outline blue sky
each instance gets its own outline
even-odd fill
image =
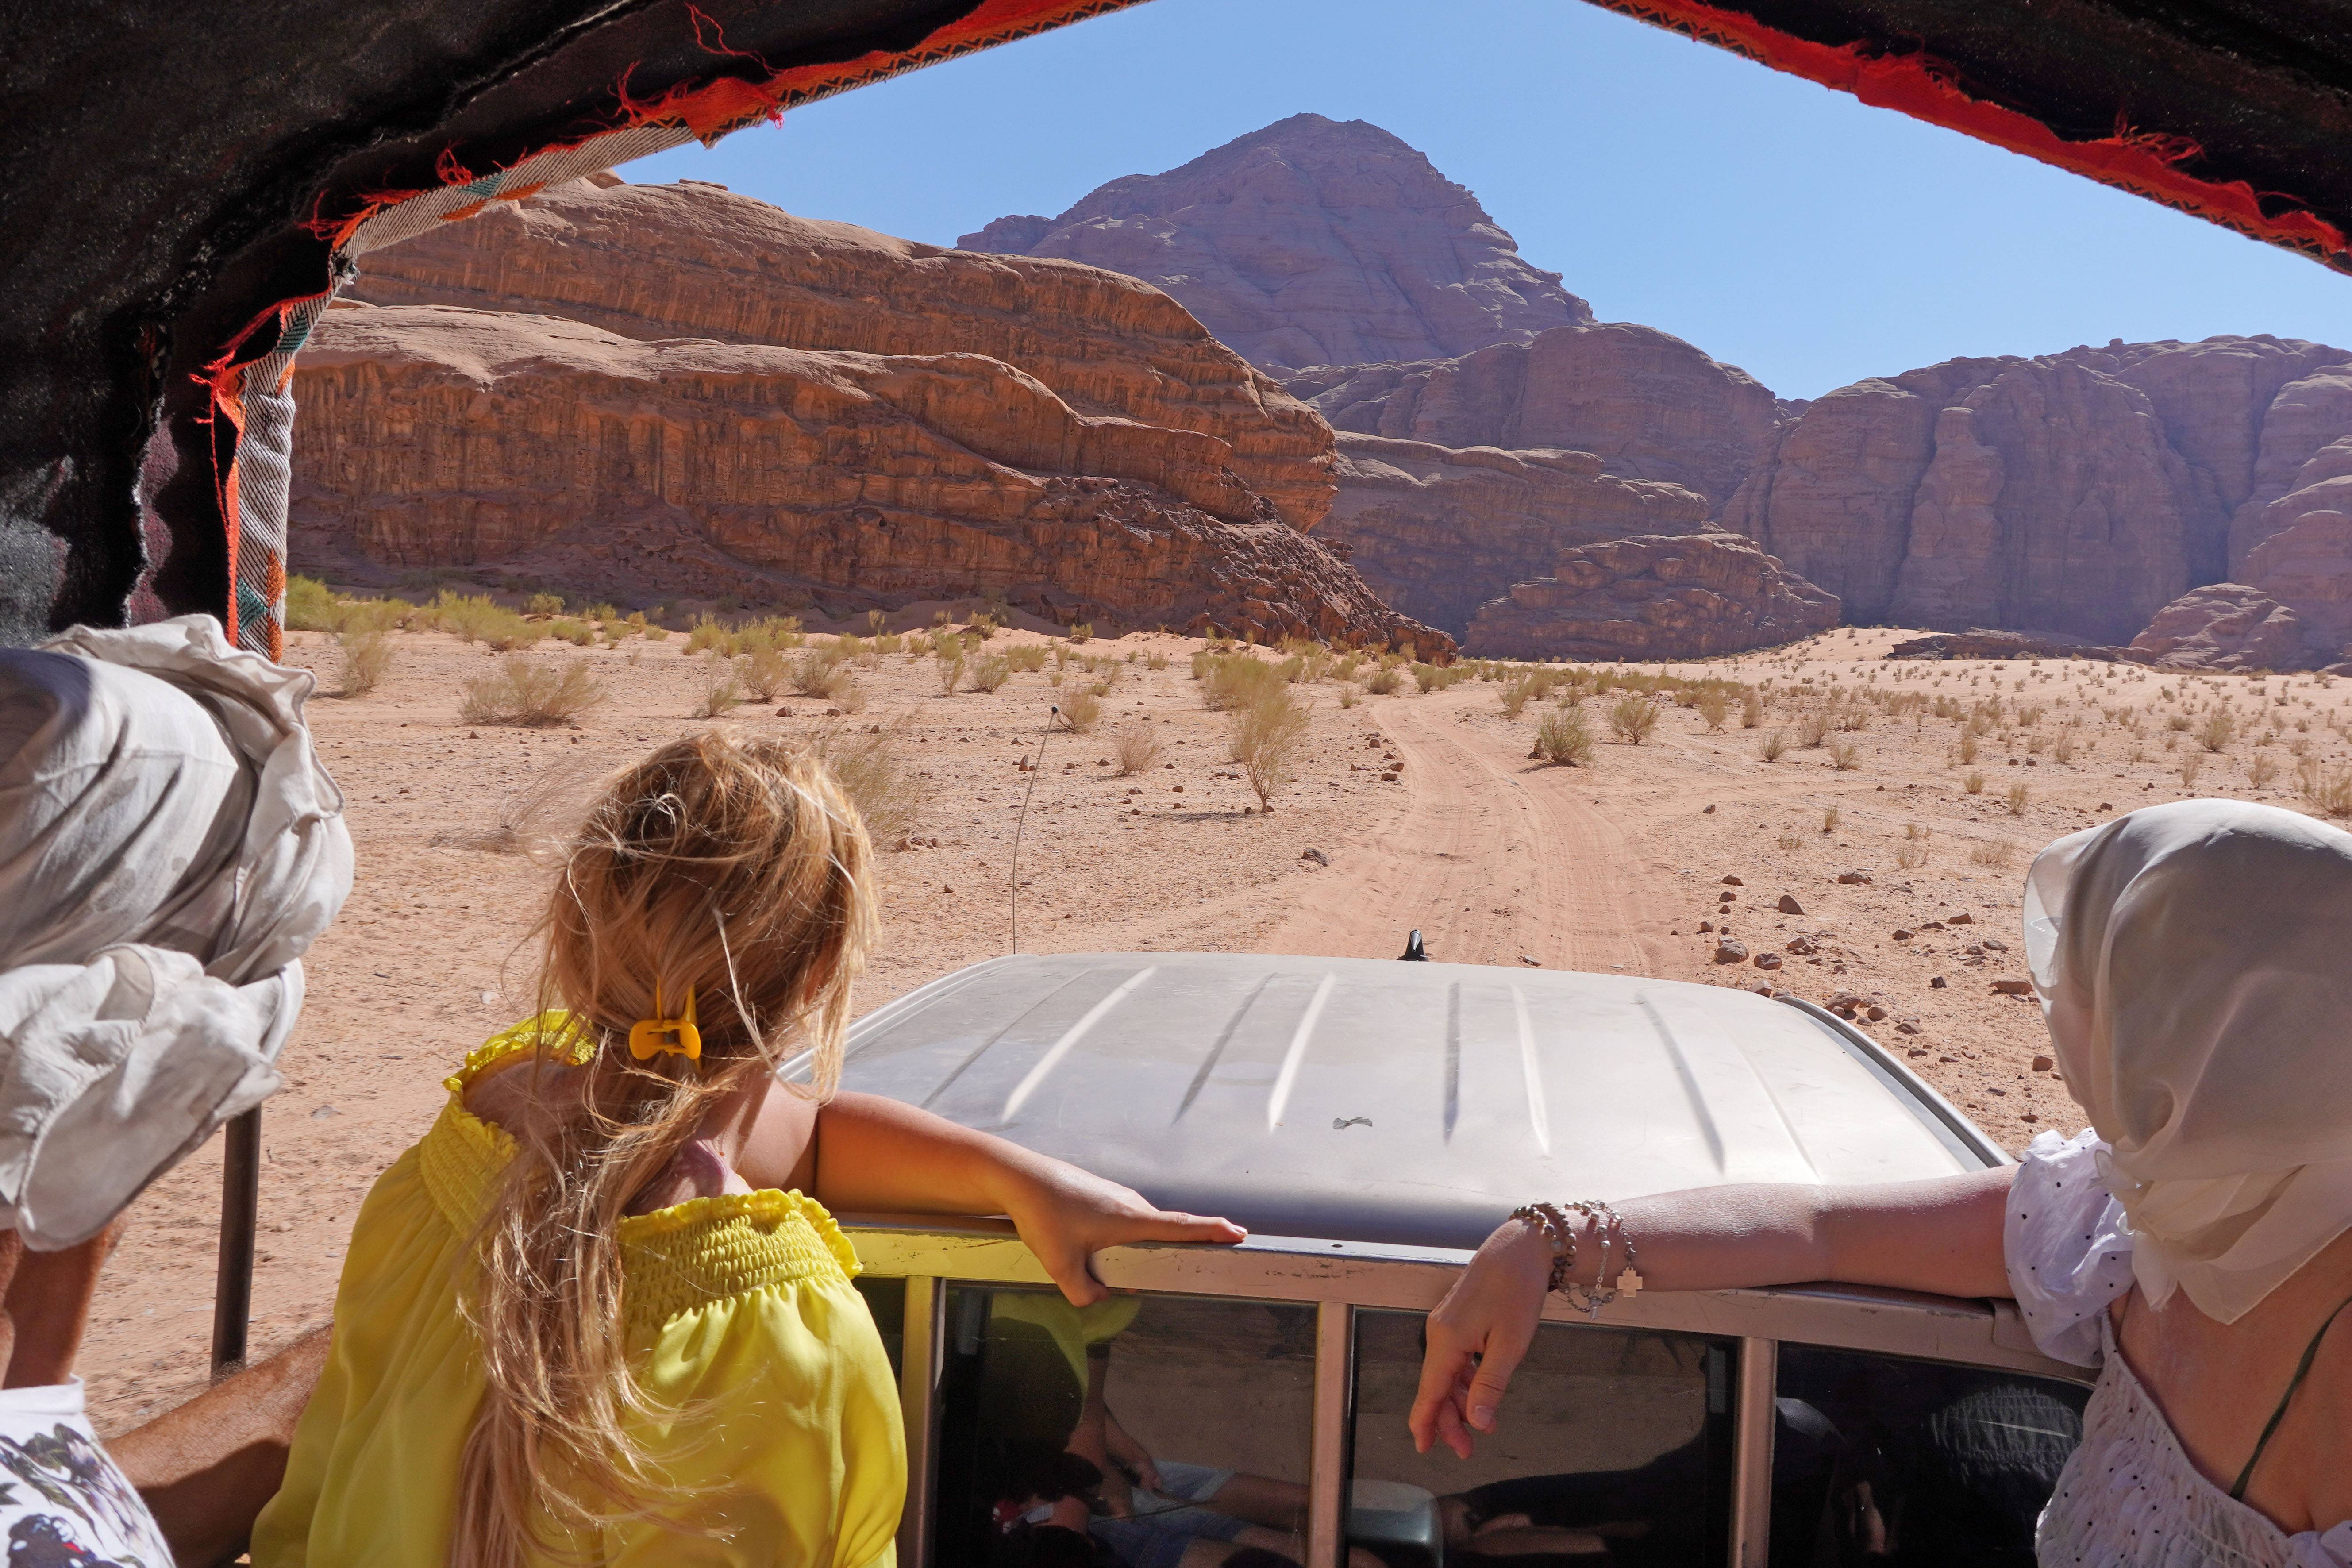
[[[1300,110],[1374,121],[1426,153],[1444,174],[1471,187],[1534,264],[1559,271],[1603,320],[1636,321],[1676,333],[1792,397],[1962,354],[2045,353],[2084,342],[2264,332],[2352,345],[2352,279],[2205,223],[1570,0],[1150,0],[1149,4],[848,94],[703,149],[692,146],[625,167],[631,180],[709,179],[797,212],[945,245],[1004,213],[1058,213],[1106,179],[1170,168],[1235,136]]]

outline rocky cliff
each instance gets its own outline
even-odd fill
[[[1688,533],[1705,529],[1706,500],[1674,485],[1623,479],[1603,473],[1601,458],[1590,453],[1548,449],[1508,451],[1486,446],[1460,448],[1343,432],[1339,437],[1339,500],[1317,537],[1347,546],[1351,562],[1382,599],[1399,610],[1462,637],[1482,604],[1508,593],[1513,583],[1550,574],[1563,550],[1626,536]]]
[[[1561,288],[1559,276],[1532,268],[1469,190],[1442,176],[1423,153],[1372,124],[1302,113],[1242,137],[1162,174],[1128,176],[1099,187],[1056,217],[1006,216],[958,241],[964,250],[1070,259],[1146,280],[1171,294],[1220,340],[1262,366],[1298,367],[1449,358],[1496,342],[1521,342],[1549,328],[1592,321],[1591,308]]]
[[[2343,643],[2323,584],[2331,559],[2351,566],[2328,522],[2298,531],[2306,517],[2340,515],[2352,470],[2352,353],[2290,339],[2223,337],[2196,342],[2116,343],[2043,357],[1963,360],[1858,383],[1814,401],[1785,426],[1723,512],[1722,520],[1844,600],[1848,619],[1957,628],[1978,626],[2050,629],[2107,644],[2127,643],[2189,591],[2230,582],[2296,609],[2321,663],[2339,657]],[[2167,653],[2203,642],[2180,633],[2184,616],[2221,612],[2210,595],[2169,616]],[[2258,644],[2274,651],[2279,629],[2272,624]]]
[[[1737,534],[1711,531],[1688,535],[1622,539],[1562,552],[1549,575],[1515,584],[1507,594],[1482,605],[1469,626],[1465,648],[1479,657],[1653,659],[1718,656],[1798,640],[1833,626],[1839,619],[1839,602]]]
[[[1753,378],[1662,331],[1628,323],[1558,328],[1524,343],[1506,343],[1438,362],[1320,369],[1290,377],[1285,384],[1340,430],[1457,447],[1559,447],[1594,453],[1611,474],[1685,486],[1720,509],[1752,468],[1770,453],[1782,421],[1800,405],[1784,405]]]
[[[1168,296],[1130,278],[1056,260],[978,256],[899,239],[851,225],[808,220],[711,184],[632,185],[607,177],[562,185],[373,255],[346,297],[383,305],[447,305],[561,315],[638,341],[694,337],[727,342],[892,355],[979,354],[1019,367],[1081,415],[1123,418],[1210,438],[1187,482],[1196,501],[1237,518],[1250,513],[1252,494],[1272,500],[1284,519],[1304,531],[1321,520],[1331,500],[1332,437],[1323,422],[1215,340]]]
[[[1280,519],[1271,502],[1214,481],[1223,444],[1213,437],[1077,410],[1038,378],[984,354],[885,355],[686,339],[646,342],[556,317],[446,307],[348,306],[328,311],[298,368],[294,557],[347,580],[391,582],[405,570],[492,565],[623,603],[730,594],[761,604],[815,594],[873,606],[983,594],[1058,621],[1205,628],[1450,647],[1450,638],[1390,611],[1339,558]]]

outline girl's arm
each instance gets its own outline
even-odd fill
[[[2013,1170],[2003,1167],[1958,1176],[1871,1186],[1755,1184],[1695,1190],[1627,1201],[1617,1206],[1645,1289],[1696,1290],[1830,1281],[1913,1289],[1958,1297],[2006,1297],[2010,1292],[2002,1258],[2003,1209]],[[1441,1439],[1465,1459],[1473,1451],[1473,1432],[1494,1432],[1496,1408],[1535,1332],[1553,1258],[1549,1241],[1531,1225],[1508,1219],[1490,1236],[1427,1321],[1427,1353],[1409,1423],[1419,1451]],[[1601,1267],[1601,1241],[1588,1220],[1579,1233],[1574,1279],[1592,1284]],[[1611,1274],[1622,1268],[1622,1252],[1611,1248]]]
[[[1088,1269],[1089,1254],[1106,1247],[1149,1240],[1233,1245],[1247,1234],[1227,1220],[1161,1211],[1126,1187],[900,1102],[877,1096],[843,1092],[821,1106],[791,1093],[770,1093],[742,1152],[740,1167],[753,1184],[798,1187],[834,1210],[1007,1215],[1071,1303],[1087,1306],[1108,1294]]]

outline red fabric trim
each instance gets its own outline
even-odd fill
[[[1854,96],[1865,104],[1888,108],[2208,219],[2258,239],[2293,248],[2340,269],[2352,270],[2352,249],[2341,229],[2305,208],[2267,215],[2249,183],[2204,181],[2178,166],[2201,152],[2190,140],[2137,131],[2119,122],[2114,136],[2088,142],[2069,142],[2027,114],[1967,96],[1954,82],[1951,67],[1925,54],[1888,55],[1859,44],[1833,47],[1798,38],[1746,15],[1692,0],[1593,0],[1612,9]]]

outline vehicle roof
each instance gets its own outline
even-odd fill
[[[1873,1044],[1828,1016],[1729,988],[1624,975],[1286,955],[1097,952],[998,958],[948,975],[876,1011],[851,1028],[842,1086],[903,1100],[1129,1184],[1165,1207],[1227,1215],[1262,1234],[1423,1247],[1473,1247],[1513,1205],[1535,1198],[1612,1197],[1747,1181],[1867,1182],[1950,1174],[1999,1163],[1999,1148]]]

